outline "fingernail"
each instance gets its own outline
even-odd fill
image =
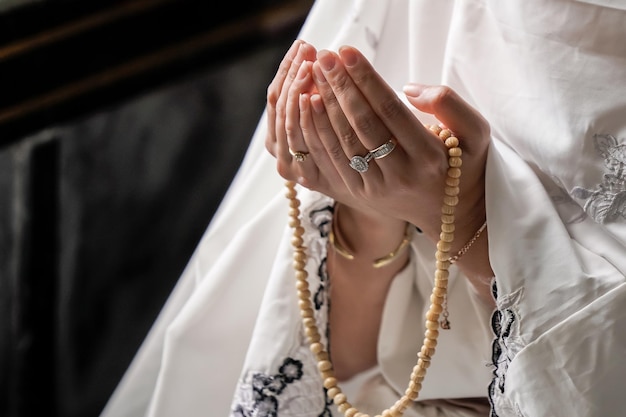
[[[297,79],[305,79],[307,76],[309,72],[305,61],[300,67],[297,74]]]
[[[296,39],[292,44],[288,51],[288,53],[295,54],[296,52],[299,48],[302,42],[298,39]]]
[[[328,51],[322,50],[317,54],[318,62],[319,60],[321,66],[324,70],[325,71],[329,71],[333,69],[335,65],[335,58],[332,53]]]
[[[321,84],[326,83],[326,79],[324,75],[322,70],[319,65],[314,65],[313,68],[313,75],[315,79],[316,83]]]
[[[317,94],[311,96],[310,101],[311,105],[313,109],[316,113],[320,114],[324,113],[324,107],[323,102],[321,98],[322,97]]]
[[[421,85],[416,84],[407,84],[403,87],[403,91],[406,95],[414,97],[417,97],[422,94],[423,88]]]
[[[301,93],[299,97],[299,104],[300,110],[301,112],[305,112],[308,111],[309,103],[309,95],[305,93]]]
[[[341,47],[339,51],[339,53],[343,61],[346,66],[353,66],[357,63],[358,57],[354,49],[347,47]]]

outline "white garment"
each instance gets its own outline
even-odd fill
[[[317,0],[300,35],[320,49],[352,44],[363,50],[386,80],[398,91],[407,80],[450,85],[481,112],[491,124],[493,137],[487,164],[487,212],[491,262],[496,275],[498,311],[492,316],[496,336],[492,352],[489,313],[480,305],[462,277],[454,277],[450,287],[451,331],[442,331],[433,364],[426,377],[420,399],[489,396],[494,403],[493,416],[619,416],[626,405],[622,387],[626,369],[626,2],[618,0],[371,0],[353,1]],[[239,405],[242,411],[255,402],[251,382],[260,383],[265,403],[257,403],[256,416],[260,416],[261,405],[278,408],[278,416],[325,416],[325,398],[301,335],[291,269],[290,234],[282,179],[276,174],[274,159],[265,152],[263,117],[240,170],[175,289],[101,417],[224,416]],[[411,264],[395,279],[385,308],[378,348],[380,367],[359,396],[390,405],[389,397],[403,393],[423,332],[424,300],[432,283],[432,244],[416,234]],[[328,198],[299,189],[304,208],[321,210],[305,222],[311,253],[309,276],[319,277],[320,303],[324,305],[323,273],[317,273],[325,255],[324,222],[330,219]],[[415,407],[412,415],[458,415],[443,409]],[[324,329],[324,308],[320,308],[317,319]]]

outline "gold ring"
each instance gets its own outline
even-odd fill
[[[290,154],[292,155],[297,162],[304,162],[306,159],[309,153],[308,152],[294,151],[290,149],[289,150]]]

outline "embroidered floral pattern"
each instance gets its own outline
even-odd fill
[[[275,417],[313,415],[320,417],[332,417],[331,407],[333,403],[322,384],[317,367],[317,363],[308,346],[308,341],[301,329],[297,342],[284,352],[277,351],[275,356],[285,358],[275,373],[261,372],[253,370],[246,371],[238,383],[231,409],[231,417]],[[309,276],[309,283],[316,311],[315,316],[322,339],[320,341],[325,344],[328,339],[328,331],[329,279],[326,266],[326,252],[328,233],[332,223],[333,208],[331,199],[324,197],[316,200],[306,207],[302,207],[305,246],[307,247],[308,267],[318,272]]]
[[[303,366],[301,362],[292,358],[286,358],[280,367],[278,373],[274,375],[267,375],[259,373],[253,374],[251,384],[253,392],[254,401],[250,409],[245,409],[241,404],[237,405],[233,411],[233,415],[239,417],[276,417],[278,412],[279,403],[277,398],[289,384],[302,378],[303,373],[302,368]]]
[[[488,388],[488,395],[491,406],[490,417],[517,416],[521,414],[505,395],[506,374],[510,363],[516,355],[523,348],[524,343],[519,334],[520,321],[517,306],[523,295],[523,288],[498,299],[496,283],[494,279],[492,290],[494,297],[497,301],[497,308],[492,315],[491,324],[495,337],[492,343],[492,356],[493,378]]]
[[[595,149],[604,160],[605,172],[600,183],[593,189],[586,189],[582,187],[575,187],[571,192],[572,196],[581,200],[585,200],[584,209],[586,213],[599,223],[614,222],[626,218],[626,144],[619,142],[614,136],[606,134],[595,134],[594,139]]]

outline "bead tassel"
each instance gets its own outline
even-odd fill
[[[454,238],[455,207],[458,203],[460,169],[462,162],[458,139],[447,129],[436,126],[428,127],[443,141],[448,149],[449,162],[441,220],[441,236],[437,245],[435,278],[430,307],[426,315],[423,345],[417,354],[418,360],[412,371],[406,391],[398,401],[375,417],[400,417],[409,406],[418,398],[427,369],[435,352],[439,330],[439,321],[447,295],[447,290],[450,261],[449,251]],[[318,367],[328,396],[333,400],[339,411],[347,417],[371,417],[358,411],[350,402],[339,386],[334,371],[327,348],[320,343],[321,338],[314,316],[314,309],[308,283],[308,274],[306,270],[306,249],[303,244],[304,229],[300,220],[300,205],[294,181],[286,181],[286,197],[290,200],[289,223],[293,230],[292,244],[294,248],[293,265],[295,272],[300,311],[305,332],[310,344],[310,349],[318,362]]]

